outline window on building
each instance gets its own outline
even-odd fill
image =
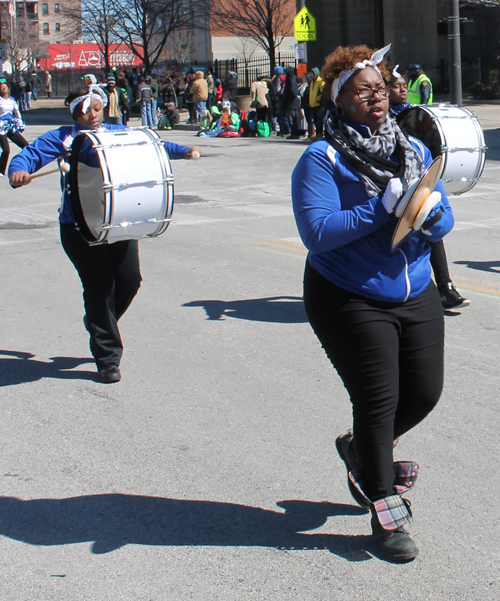
[[[55,30],[56,32],[60,32],[60,23],[56,23],[55,26]]]
[[[43,34],[47,35],[48,34],[50,33],[49,28],[49,24],[47,23],[43,23]]]
[[[48,5],[47,3],[43,3],[42,6],[42,16],[47,16],[48,14]]]
[[[59,4],[55,4],[54,7],[54,11],[55,13],[59,13],[60,9],[60,5]]]

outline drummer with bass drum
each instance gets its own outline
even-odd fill
[[[140,286],[141,278],[137,240],[123,240],[110,244],[90,246],[80,234],[73,213],[67,188],[67,177],[61,168],[61,187],[64,195],[60,210],[60,232],[63,248],[76,269],[82,281],[85,312],[84,323],[90,335],[90,348],[96,363],[100,380],[104,383],[118,382],[121,377],[119,366],[123,351],[123,347],[118,327],[118,321],[130,305]],[[126,129],[123,125],[103,124],[103,110],[109,99],[99,86],[80,86],[71,92],[65,101],[75,122],[75,126],[64,126],[44,134],[27,147],[12,160],[9,170],[10,183],[13,189],[29,184],[35,172],[54,160],[67,155],[75,138],[83,130],[98,130],[102,127],[107,130]],[[170,159],[191,159],[201,155],[201,149],[196,146],[191,148],[164,141]],[[79,157],[80,162],[91,165],[95,162],[95,151],[88,146],[82,148]]]
[[[465,307],[469,305],[470,301],[462,296],[456,289],[450,277],[444,244],[441,239],[439,242],[430,243],[431,247],[430,261],[434,274],[437,287],[440,294],[443,307],[446,310],[456,309]],[[408,84],[405,78],[398,71],[399,65],[396,65],[391,74],[389,99],[390,105],[389,112],[397,121],[399,115],[405,110],[413,106],[408,100]]]

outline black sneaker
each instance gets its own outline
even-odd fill
[[[345,464],[347,471],[347,480],[349,491],[356,502],[365,509],[369,507],[369,502],[360,492],[353,483],[348,473],[360,472],[361,467],[354,448],[353,447],[353,435],[351,431],[348,432],[338,437],[335,442],[338,453],[340,457]]]
[[[102,368],[98,370],[99,375],[101,382],[106,384],[119,382],[121,378],[121,374],[119,368],[116,366],[109,366],[111,367]]]
[[[455,288],[451,281],[444,287],[440,287],[439,290],[443,307],[445,310],[462,308],[469,306],[471,301],[461,296],[459,292]]]

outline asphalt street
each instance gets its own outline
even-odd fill
[[[291,208],[290,175],[307,142],[276,139],[198,139],[188,129],[168,132],[170,141],[204,148],[201,161],[173,161],[176,197],[174,220],[163,236],[140,242],[143,283],[138,295],[120,323],[125,349],[120,384],[99,384],[89,352],[79,278],[60,246],[57,216],[60,194],[57,175],[40,178],[21,190],[11,190],[6,177],[0,180],[0,325],[1,446],[0,549],[0,599],[7,601],[90,600],[193,601],[313,600],[496,601],[500,598],[498,422],[500,315],[500,104],[470,106],[480,118],[489,148],[483,178],[473,190],[451,200],[457,224],[445,242],[455,286],[472,301],[470,307],[446,315],[446,371],[443,398],[428,419],[401,440],[395,457],[419,462],[420,477],[410,496],[414,513],[413,535],[422,553],[411,565],[391,565],[378,557],[370,537],[370,519],[349,496],[344,468],[335,451],[335,437],[350,426],[350,406],[347,394],[306,321],[301,298],[305,250],[298,236]],[[54,126],[34,115],[25,134],[30,141]]]

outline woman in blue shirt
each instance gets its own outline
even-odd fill
[[[417,140],[407,137],[389,115],[388,71],[382,59],[389,46],[375,53],[364,45],[352,48],[339,48],[327,58],[322,71],[326,89],[335,105],[327,114],[325,139],[311,145],[299,160],[292,177],[293,208],[301,238],[309,251],[304,278],[304,301],[308,319],[350,395],[353,413],[353,431],[339,437],[336,442],[339,453],[347,467],[349,488],[357,501],[372,512],[372,531],[383,555],[390,561],[403,562],[413,560],[419,551],[405,528],[410,520],[409,502],[400,496],[413,485],[418,469],[414,462],[393,462],[393,441],[422,421],[436,404],[442,391],[444,333],[443,314],[439,295],[432,281],[429,264],[430,242],[441,239],[453,227],[453,216],[441,183],[436,186],[440,200],[421,225],[395,253],[391,252],[391,241],[397,222],[395,215],[405,185],[420,177],[432,161],[429,151]]]
[[[110,244],[90,246],[80,234],[72,210],[66,183],[66,177],[64,173],[61,178],[61,187],[64,195],[60,213],[60,232],[63,248],[77,270],[82,283],[85,309],[84,324],[90,335],[90,349],[96,362],[100,380],[105,383],[118,382],[121,377],[119,366],[123,351],[123,347],[118,327],[118,321],[130,305],[140,286],[141,278],[137,240],[121,241]],[[76,125],[62,127],[44,134],[13,158],[9,168],[10,186],[17,188],[30,183],[31,175],[50,162],[66,154],[79,132],[83,130],[114,129],[125,129],[122,125],[103,124],[103,109],[107,103],[107,97],[100,87],[92,85],[80,87],[69,94],[65,102],[70,109]],[[193,151],[202,152],[199,147],[187,147],[165,142],[165,146],[171,159],[191,159]]]

